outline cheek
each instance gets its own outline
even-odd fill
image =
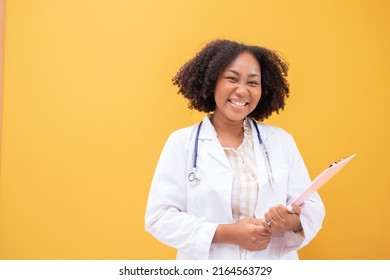
[[[260,100],[262,95],[261,92],[261,90],[257,91],[255,94],[254,93],[252,97],[256,104],[257,106],[257,104]]]
[[[218,108],[221,104],[223,99],[222,93],[221,95],[220,91],[216,90],[214,93],[214,98],[215,104]]]
[[[219,84],[217,84],[217,85],[214,92],[214,99],[217,100],[225,99],[228,95],[227,86],[225,84],[221,83]]]

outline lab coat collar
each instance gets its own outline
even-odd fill
[[[231,166],[219,141],[217,138],[217,134],[211,122],[209,116],[211,115],[207,115],[203,120],[202,126],[199,135],[199,140],[210,140],[212,141],[207,141],[210,148],[206,152],[212,157],[218,161],[226,168],[230,170],[231,170]]]
[[[213,139],[217,137],[217,133],[216,133],[215,129],[212,124],[210,118],[211,115],[208,115],[204,117],[200,133],[199,134],[199,139]]]
[[[208,150],[208,152],[211,156],[217,160],[224,166],[229,169],[231,169],[231,166],[219,141],[217,138],[217,134],[210,120],[210,114],[203,119],[202,126],[199,135],[199,140],[210,140],[211,149]],[[260,145],[258,139],[256,128],[254,126],[254,122],[250,121],[252,132],[252,137],[255,147],[255,153],[257,161],[258,169],[262,174],[266,174],[266,167],[264,164],[264,157],[261,151]],[[260,132],[261,138],[264,143],[268,138],[274,131],[274,127],[272,126],[261,124],[257,124]],[[260,176],[259,181],[260,185],[263,185],[267,182],[265,176]]]
[[[268,138],[274,131],[275,130],[273,126],[271,126],[256,122],[259,129],[260,134],[262,139],[262,141],[266,141]],[[255,129],[254,124],[254,123],[251,119],[250,124],[251,122],[252,132],[253,139],[258,139],[256,127]],[[254,140],[255,142],[257,141],[255,140]]]
[[[199,139],[214,139],[218,136],[210,120],[210,115],[208,115],[204,117],[202,127],[199,135]],[[263,141],[266,141],[268,137],[272,134],[274,130],[272,126],[265,125],[260,123],[258,123],[258,127]],[[257,136],[257,134],[253,121],[250,121],[254,142],[256,142]]]

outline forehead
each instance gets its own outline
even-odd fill
[[[260,66],[258,61],[254,55],[252,53],[248,52],[244,52],[240,54],[239,54],[236,58],[232,60],[228,66],[223,70],[225,71],[231,69],[244,71],[256,73],[260,73]]]

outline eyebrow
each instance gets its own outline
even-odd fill
[[[241,76],[241,75],[240,73],[236,71],[231,69],[229,69],[225,70],[233,73],[239,76]],[[251,74],[249,74],[249,77],[259,77],[260,79],[260,75],[255,73]]]

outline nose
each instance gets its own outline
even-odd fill
[[[239,83],[238,85],[237,83],[236,94],[242,96],[243,96],[248,94],[248,90],[245,84],[243,84]]]

